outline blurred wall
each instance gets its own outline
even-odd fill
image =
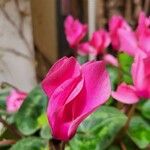
[[[35,62],[34,55],[33,41],[32,34],[31,16],[30,11],[30,1],[26,0],[8,0],[2,2],[4,3],[0,3],[0,82],[8,82],[21,89],[26,91],[30,91],[36,84]]]

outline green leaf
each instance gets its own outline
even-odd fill
[[[41,127],[40,136],[45,139],[50,139],[51,137],[50,127],[48,121],[48,119],[46,113],[43,113],[38,119],[39,124]]]
[[[108,150],[122,150],[118,147],[120,146],[113,145],[109,147]]]
[[[37,87],[28,95],[23,104],[16,115],[15,120],[17,128],[25,135],[29,135],[34,133],[36,131],[41,127],[41,124],[39,124],[39,118],[42,114],[46,112],[47,101],[47,97],[45,95],[42,91],[40,87]]]
[[[118,69],[115,67],[108,65],[107,68],[108,71],[110,76],[111,84],[113,90],[114,90],[118,83]]]
[[[8,89],[4,88],[6,89],[0,89],[0,113],[4,111],[5,109],[6,111],[6,98],[9,94],[10,89],[6,88]]]
[[[78,54],[77,59],[80,64],[83,64],[88,61],[88,56],[83,56],[79,55]]]
[[[40,132],[40,136],[45,139],[50,139],[52,136],[51,137],[50,126],[48,125],[44,126],[43,126]]]
[[[131,140],[129,136],[127,134],[123,137],[122,142],[125,146],[127,150],[137,150],[138,148],[135,143]]]
[[[103,150],[107,148],[113,141],[120,129],[125,125],[127,118],[124,114],[115,108],[108,106],[102,106],[102,107],[85,120],[80,126],[76,135],[70,142],[71,150],[89,150],[89,148],[92,150]]]
[[[46,113],[46,112],[42,114],[40,114],[42,115],[38,117],[38,122],[39,126],[43,127],[44,126],[48,125],[48,119]]]
[[[145,118],[150,120],[150,100],[146,100],[142,102],[144,103],[141,104],[140,110],[142,114]]]
[[[143,118],[139,116],[134,116],[136,117],[133,117],[130,123],[128,133],[129,136],[133,141],[139,148],[144,149],[150,144],[150,126]]]
[[[119,63],[122,73],[123,81],[129,84],[132,84],[132,79],[131,74],[130,71],[131,73],[131,68],[133,61],[133,57],[130,56],[124,53],[120,53],[118,56]]]
[[[19,141],[9,149],[12,150],[41,150],[45,149],[45,148],[47,144],[45,141],[39,138],[33,137],[28,137],[30,138],[25,138]]]

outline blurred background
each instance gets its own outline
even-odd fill
[[[65,39],[63,23],[66,16],[70,14],[77,18],[82,22],[89,24],[89,30],[94,30],[100,27],[104,27],[107,28],[107,24],[108,20],[112,15],[116,14],[120,14],[126,18],[130,25],[134,27],[137,23],[138,14],[142,10],[148,15],[150,15],[150,0],[0,0],[0,82],[7,82],[27,92],[31,90],[38,82],[42,80],[44,76],[47,72],[51,65],[59,58],[65,55],[69,56],[74,54],[73,50],[70,49]]]

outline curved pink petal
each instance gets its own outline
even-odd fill
[[[72,23],[73,25],[74,19],[71,15],[70,15],[65,19],[64,26],[66,28],[71,28]]]
[[[69,138],[68,133],[67,135],[68,130],[70,123],[68,123],[73,119],[71,118],[70,118],[72,114],[72,110],[71,112],[64,112],[64,109],[67,104],[72,102],[77,95],[79,94],[82,89],[83,85],[83,80],[81,76],[77,76],[79,77],[73,78],[71,79],[66,82],[58,88],[56,90],[52,95],[48,104],[47,111],[49,123],[50,123],[52,130],[53,137],[54,137],[57,139],[65,140]],[[69,109],[72,109],[72,107],[71,105]],[[63,120],[70,120],[68,121],[67,122]],[[63,85],[63,89],[62,87]],[[67,126],[68,124],[68,128]],[[66,129],[67,131],[65,131]]]
[[[141,11],[139,17],[137,29],[136,28],[136,33],[137,37],[139,37],[144,34],[145,34],[145,30],[146,32],[150,32],[149,25],[150,27],[150,17],[146,17],[145,13]]]
[[[128,31],[131,31],[131,27],[130,27],[122,16],[120,16],[114,15],[109,21],[109,30],[112,44],[113,48],[117,50],[120,48],[120,42],[118,34],[118,30],[120,29],[124,29]]]
[[[144,26],[146,17],[144,12],[140,12],[138,21],[138,25],[136,31],[137,36],[138,36],[142,33],[140,32],[144,32],[144,28],[145,24]]]
[[[69,129],[69,134],[71,135],[75,135],[73,134],[76,130],[76,129],[81,122],[90,114],[103,104],[108,100],[111,92],[111,85],[108,72],[107,72],[105,67],[105,63],[101,61],[96,61],[98,62],[88,63],[87,63],[82,66],[82,70],[85,78],[85,86],[79,96],[79,99],[77,96],[77,99],[74,104],[74,109],[76,109],[81,110],[76,114],[73,115],[76,116],[77,116],[72,123]],[[86,102],[85,100],[84,102],[82,97],[86,97]]]
[[[85,24],[80,23],[79,20],[76,19],[75,21],[74,18],[72,16],[68,16],[65,21],[64,24],[65,32],[67,40],[71,47],[76,47],[82,39],[83,39],[87,32],[87,25]]]
[[[60,108],[73,100],[74,100],[75,97],[79,94],[83,87],[83,80],[82,76],[78,76],[74,78],[72,78],[70,79],[65,82],[58,87],[51,96],[51,98],[49,99],[51,99],[49,103],[51,104],[49,106],[48,109],[49,110],[51,111],[50,115],[51,115]]]
[[[89,105],[94,104],[92,105],[102,104],[107,101],[110,95],[111,87],[109,76],[109,75],[106,69],[105,63],[102,61],[94,61],[96,62],[86,63],[83,65],[82,66],[82,73],[84,77],[85,81],[85,86],[87,94],[86,98],[88,98]],[[90,94],[91,92],[92,90],[92,94]],[[93,98],[93,103],[92,101]],[[86,106],[88,106],[87,104]]]
[[[147,18],[144,12],[141,12],[139,18],[138,25],[135,33],[136,33],[137,38],[139,43],[139,47],[143,50],[149,55],[150,53],[150,43],[149,45],[150,37],[150,30],[149,25],[150,27],[150,19],[148,16]]]
[[[142,89],[143,88],[144,74],[144,65],[143,58],[141,58],[141,57],[137,55],[135,58],[134,63],[132,65],[131,72],[133,80],[134,86],[135,84],[136,89]]]
[[[150,54],[150,43],[149,45],[150,41],[150,33],[146,33],[142,35],[141,35],[138,40],[139,40],[139,47],[145,51],[145,54],[146,52],[149,56]]]
[[[149,68],[150,64],[150,56],[149,56],[144,59],[145,71],[145,76],[150,76],[150,66]]]
[[[87,63],[82,66],[83,75],[85,80],[85,83],[82,91],[74,101],[73,109],[74,115],[73,113],[74,119],[69,128],[69,132],[68,133],[70,136],[73,135],[76,130],[78,126],[83,120],[84,119],[97,108],[108,100],[109,96],[110,96],[111,88],[109,77],[109,76],[106,70],[105,65],[104,63],[99,61],[100,62]],[[77,112],[74,110],[78,109],[78,111]]]
[[[46,75],[47,76],[49,76],[52,72],[56,72],[58,70],[62,67],[64,63],[66,63],[69,58],[65,56],[64,57],[60,59],[51,67],[49,71]]]
[[[150,57],[146,58],[142,58],[141,56],[137,56],[135,59],[135,60],[132,66],[132,71],[131,69],[133,81],[137,91],[138,95],[143,98],[150,98],[150,71],[149,67],[150,65]]]
[[[127,31],[123,29],[119,29],[118,34],[119,34],[120,44],[120,50],[132,56],[134,56],[138,54],[138,53],[142,55],[144,55],[144,53],[138,46],[138,42],[136,38],[134,33],[131,31]]]
[[[110,38],[108,32],[102,29],[99,29],[99,30],[93,33],[92,38],[90,41],[90,45],[94,47],[96,49],[96,53],[98,54],[103,53],[104,49],[108,47],[110,43]]]
[[[91,46],[89,42],[84,42],[86,43],[82,43],[78,45],[78,53],[81,55],[94,54],[96,54],[97,53],[95,48],[92,46]]]
[[[41,84],[43,89],[48,96],[49,98],[56,89],[57,88],[63,83],[67,80],[71,78],[73,78],[79,76],[81,72],[80,71],[80,66],[79,64],[74,57],[67,58],[65,57],[59,61],[55,64],[54,65],[50,70],[43,81],[42,82]]]
[[[103,49],[109,46],[110,42],[111,42],[109,34],[106,30],[102,29],[98,29],[100,30],[98,31],[100,36],[101,36],[102,39],[104,43],[103,47],[104,46],[103,48],[102,46]]]
[[[126,104],[130,104],[137,103],[139,101],[139,97],[137,96],[136,91],[134,87],[135,86],[128,85],[124,83],[121,83],[118,87],[116,92],[112,92],[112,97],[117,100],[121,102]]]

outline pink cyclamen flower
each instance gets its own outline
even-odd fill
[[[150,98],[150,57],[148,57],[144,58],[140,56],[136,56],[135,60],[132,66],[132,70],[131,71],[134,85],[136,88],[137,93],[139,97],[146,98]]]
[[[145,13],[143,12],[141,12],[139,16],[138,26],[137,27],[136,32],[136,36],[138,40],[139,46],[143,51],[146,51],[144,52],[150,54],[150,43],[149,45],[150,41],[150,17],[146,17]]]
[[[99,30],[93,33],[91,40],[87,42],[83,43],[81,43],[78,47],[78,52],[81,54],[92,54],[96,55],[99,54],[103,54],[106,47],[107,48],[109,46],[110,42],[110,38],[108,32],[102,29]]]
[[[118,15],[114,16],[109,20],[109,31],[111,39],[111,42],[114,49],[119,50],[120,48],[120,41],[119,37],[118,32],[119,29],[123,29],[129,31],[131,30],[131,28],[122,16],[116,16]]]
[[[141,97],[142,98],[150,98],[150,67],[149,69],[150,63],[150,57],[144,58],[140,56],[136,56],[135,60],[132,66],[132,71],[133,85],[128,85],[124,83],[120,84],[118,87],[116,92],[112,92],[112,97],[121,102],[129,104],[135,103],[139,101]]]
[[[74,18],[72,16],[68,16],[65,21],[64,24],[65,32],[67,40],[69,44],[72,48],[76,48],[77,46],[84,37],[86,35],[87,31],[87,25],[85,24],[80,23],[79,20],[76,19],[75,21]]]
[[[120,49],[125,52],[132,56],[136,56],[137,54],[137,53],[144,56],[150,55],[150,43],[149,45],[150,39],[150,18],[146,17],[144,13],[142,12],[141,11],[139,18],[139,22],[137,28],[135,32],[123,29],[119,29],[119,37],[121,45],[120,43]]]
[[[99,107],[106,102],[110,95],[111,89],[110,81],[108,73],[106,70],[105,65],[103,61],[94,61],[86,63],[82,65],[79,64],[74,57],[66,58],[68,57],[64,57],[57,62],[53,66],[49,71],[45,78],[42,82],[42,87],[49,99],[47,111],[48,119],[50,124],[53,137],[60,140],[66,141],[72,138],[76,132],[77,129],[80,123],[88,116]]]
[[[6,99],[6,104],[7,112],[12,113],[17,112],[21,106],[27,95],[28,94],[21,91],[16,90],[12,90],[9,95]]]
[[[95,53],[97,54],[101,54],[105,51],[103,50],[108,47],[110,43],[110,38],[108,32],[102,29],[99,30],[93,33],[92,38],[90,41],[90,45],[94,48],[95,48]]]

